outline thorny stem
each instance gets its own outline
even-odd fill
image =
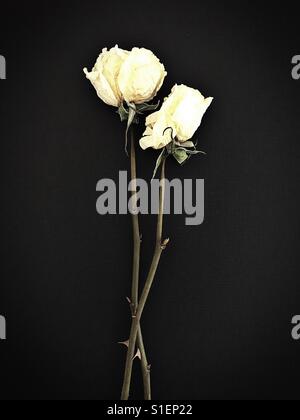
[[[158,267],[162,253],[166,248],[169,242],[168,239],[163,241],[162,237],[163,231],[164,200],[165,194],[165,158],[162,163],[161,176],[160,189],[159,212],[157,223],[156,244],[153,258],[146,282],[138,305],[136,313],[132,320],[131,330],[127,355],[121,400],[128,400],[129,398],[131,378],[136,343],[139,331],[141,318],[154,280]]]
[[[136,155],[134,137],[133,128],[131,131],[131,169],[132,191],[132,196],[133,208],[132,215],[133,237],[134,244],[133,249],[133,264],[132,285],[131,302],[132,316],[135,316],[138,307],[139,287],[140,258],[141,248],[141,237],[139,223],[139,217],[137,213],[137,184]],[[137,338],[137,346],[140,352],[142,373],[144,388],[144,400],[151,400],[151,387],[150,366],[149,366],[145,349],[141,328],[139,324]]]

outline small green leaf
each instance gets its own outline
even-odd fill
[[[178,148],[178,149],[175,150],[173,154],[174,157],[181,166],[188,158],[188,155],[186,151]]]
[[[119,115],[122,122],[123,122],[128,120],[129,113],[125,108],[123,103],[122,103],[117,112]]]

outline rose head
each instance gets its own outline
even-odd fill
[[[191,139],[201,124],[203,116],[213,101],[211,97],[205,99],[203,95],[198,90],[182,85],[175,85],[172,90],[170,96],[166,98],[160,110],[150,115],[146,120],[146,130],[143,137],[140,141],[140,145],[144,150],[151,147],[155,149],[162,149],[173,141],[174,137],[179,143],[184,143]]]
[[[141,104],[153,99],[161,87],[166,76],[165,68],[151,51],[143,48],[134,48],[131,52],[121,49],[116,46],[110,50],[104,49],[100,55],[91,73],[84,69],[86,76],[91,82],[95,88],[99,97],[107,104],[119,108],[124,100],[129,104]]]
[[[129,54],[129,52],[121,49],[116,46],[109,51],[105,48],[100,55],[92,71],[90,73],[85,67],[84,71],[86,75],[87,79],[89,79],[96,90],[99,97],[107,104],[118,108],[122,102],[122,95],[119,88],[118,82],[118,78],[120,71],[122,65]]]
[[[122,65],[118,79],[119,87],[125,101],[129,103],[141,104],[152,100],[160,89],[167,74],[163,65],[155,55],[149,50],[142,48],[133,48],[127,58]]]

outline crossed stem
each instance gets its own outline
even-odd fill
[[[133,315],[129,342],[126,361],[123,385],[122,390],[121,400],[128,400],[129,398],[133,364],[137,340],[139,344],[140,334],[140,323],[143,312],[148,299],[151,288],[157,271],[162,253],[166,248],[169,242],[169,238],[163,241],[162,233],[163,235],[164,196],[165,198],[165,158],[162,163],[160,185],[159,210],[156,235],[156,243],[153,258],[146,282],[135,312]],[[136,292],[136,288],[134,288],[134,295]],[[149,373],[150,374],[149,369],[147,369]]]
[[[137,311],[138,306],[139,286],[140,259],[141,249],[141,237],[139,223],[139,217],[136,211],[132,211],[133,240],[133,268],[132,281],[131,304],[132,316],[134,317]],[[144,400],[151,400],[151,388],[150,365],[149,365],[146,353],[140,324],[139,323],[137,337],[137,346],[140,353],[141,365],[144,388]],[[136,210],[137,206],[137,184],[136,155],[134,137],[133,128],[131,131],[131,169],[132,191],[132,196],[133,210]]]

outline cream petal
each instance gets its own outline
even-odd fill
[[[118,78],[118,84],[125,101],[128,103],[132,103],[139,104],[147,102],[154,98],[161,87],[166,74],[165,69],[156,56],[151,51],[144,48],[133,48],[124,62],[120,71]]]
[[[149,136],[141,140],[141,147],[145,149],[149,147],[156,149],[160,149],[166,146],[172,141],[172,137],[182,142],[190,140],[194,135],[201,123],[204,115],[214,99],[210,97],[205,99],[203,95],[198,90],[190,88],[184,85],[175,85],[172,90],[171,94],[165,100],[160,110],[150,115],[146,120],[146,127],[145,135]]]
[[[155,112],[149,115],[146,119],[146,125],[149,126],[153,127],[153,126],[157,121],[159,117],[159,111],[158,111],[156,112]]]
[[[117,46],[108,51],[107,48],[104,48],[98,58],[92,71],[90,72],[86,69],[84,69],[86,76],[91,82],[97,92],[98,96],[107,104],[115,107],[119,107],[123,99],[118,85],[117,80],[122,65],[130,52],[121,49]]]
[[[152,136],[144,136],[146,137],[142,137],[142,139],[140,141],[140,147],[144,150],[148,149],[149,148],[153,147],[154,141]]]

